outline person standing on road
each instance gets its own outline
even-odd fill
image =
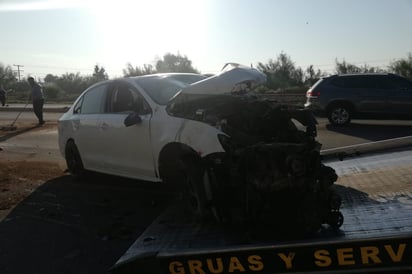
[[[33,105],[33,110],[35,114],[38,119],[38,125],[42,125],[46,122],[43,119],[43,111],[44,99],[42,87],[35,81],[33,77],[28,77],[28,81],[30,85],[31,89],[31,93],[30,97],[31,97]]]
[[[3,84],[1,84],[0,89],[0,102],[2,106],[5,106],[6,99],[6,95],[7,93],[5,89],[4,88]]]

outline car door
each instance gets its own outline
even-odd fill
[[[71,120],[73,131],[74,140],[78,148],[84,165],[86,169],[97,170],[102,169],[101,155],[98,148],[99,131],[97,125],[100,116],[104,109],[105,99],[106,101],[107,84],[101,84],[92,87],[79,99],[74,108],[73,118]]]
[[[103,159],[106,171],[110,173],[122,176],[151,180],[155,179],[155,171],[150,134],[150,125],[151,111],[149,106],[137,89],[127,82],[121,81],[115,81],[109,89],[105,113],[101,115],[98,123],[99,131],[99,143],[101,151],[104,152]],[[126,127],[124,123],[127,116],[134,112],[138,113],[141,121],[139,123]]]
[[[392,76],[394,77],[388,77],[388,81],[390,82],[391,89],[390,104],[390,108],[394,114],[399,114],[412,115],[412,82],[400,77]]]
[[[358,111],[366,113],[382,113],[388,110],[389,101],[388,96],[388,91],[381,84],[380,78],[376,76],[372,75],[366,75],[362,76],[355,76],[350,79],[353,81],[353,85],[354,89],[358,95],[359,100],[358,103]]]

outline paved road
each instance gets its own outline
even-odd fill
[[[18,111],[3,111],[1,112],[0,113],[0,126],[8,125],[14,121],[19,113]],[[31,111],[23,111],[20,115],[18,119],[18,121],[28,122],[32,122],[34,123],[36,122],[36,118],[35,114]],[[44,112],[44,119],[48,121],[57,121],[58,119],[64,113],[48,112]]]
[[[342,127],[331,126],[325,118],[318,118],[318,141],[323,144],[322,148],[325,149],[345,146],[370,142],[408,136],[412,136],[412,121],[408,120],[356,120],[348,126]],[[2,111],[0,114],[0,127],[10,125],[19,112],[11,111]],[[17,121],[36,124],[36,119],[33,113],[29,111],[25,111],[20,116]],[[62,113],[49,112],[45,112],[44,115],[46,122],[55,123]]]
[[[318,126],[318,141],[323,144],[322,149],[326,149],[371,142],[407,136],[412,136],[412,121],[404,120],[355,120],[350,125],[343,127],[331,126],[325,118],[318,118],[319,125]]]
[[[0,111],[18,111],[25,110],[32,111],[32,105],[31,103],[29,104],[8,104],[5,106],[0,106]],[[44,111],[47,112],[53,111],[56,112],[63,112],[70,108],[70,104],[49,104],[45,103],[43,107]]]

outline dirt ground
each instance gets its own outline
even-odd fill
[[[50,179],[63,175],[63,172],[57,163],[42,161],[8,161],[0,160],[0,220],[4,218],[9,213],[11,209],[28,196],[37,188]]]
[[[56,129],[56,122],[38,128],[32,123],[18,123],[16,130],[10,131],[0,130],[0,274],[33,273],[45,274],[64,273],[84,273],[90,274],[106,273],[152,221],[163,211],[170,199],[170,194],[162,185],[92,173],[80,180],[75,180],[65,171],[66,165],[58,149]]]
[[[0,131],[0,161],[0,221],[9,213],[11,209],[28,196],[37,188],[47,181],[60,176],[64,175],[64,170],[63,161],[54,161],[51,156],[51,151],[41,147],[36,147],[29,149],[24,147],[20,149],[15,146],[15,141],[9,144],[8,140],[15,138],[19,138],[20,135],[27,134],[37,134],[41,132],[48,132],[56,130],[56,123],[49,123],[42,127],[38,127],[30,123],[17,123],[15,131],[7,127]]]

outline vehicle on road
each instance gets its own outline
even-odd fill
[[[255,95],[251,89],[267,80],[265,75],[256,69],[229,63],[219,74],[206,78],[196,74],[159,74],[105,81],[92,86],[82,93],[70,109],[58,120],[59,146],[71,173],[78,176],[85,170],[89,170],[150,181],[163,181],[184,190],[189,209],[197,216],[205,217],[210,216],[222,221],[248,220],[253,223],[264,221],[276,224],[277,229],[289,230],[291,226],[299,230],[316,231],[324,222],[333,226],[341,226],[343,218],[339,211],[340,199],[330,188],[337,178],[334,170],[320,164],[320,145],[314,138],[316,121],[309,111],[280,105]],[[292,117],[306,127],[306,131],[299,130],[292,121]]]
[[[353,74],[335,75],[323,78],[317,81],[306,93],[307,100],[305,106],[310,109],[319,114],[327,116],[331,124],[338,125],[345,125],[349,123],[352,118],[361,118],[361,117],[386,119],[391,118],[412,118],[412,82],[400,76],[393,74],[374,74],[364,73],[362,74]]]

